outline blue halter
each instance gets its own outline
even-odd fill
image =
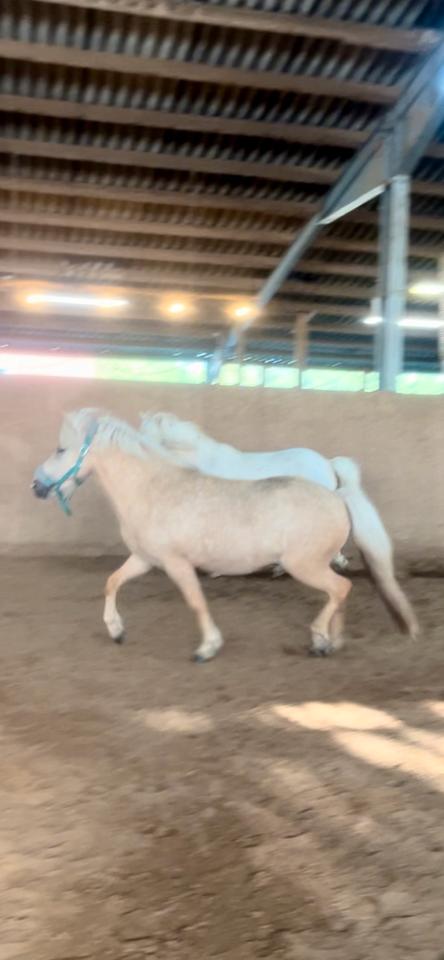
[[[83,480],[79,479],[77,475],[90,448],[97,431],[97,424],[92,429],[87,435],[81,446],[76,462],[57,481],[52,484],[52,488],[56,494],[58,502],[63,511],[67,516],[71,516],[72,512],[68,498],[64,494],[61,488],[68,479],[73,479],[77,487],[82,486]]]

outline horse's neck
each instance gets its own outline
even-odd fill
[[[142,489],[147,496],[154,494],[155,482],[158,476],[171,468],[161,457],[154,454],[141,459],[137,455],[128,453],[118,448],[106,447],[95,452],[93,466],[98,479],[108,498],[120,516],[124,516],[137,491]]]

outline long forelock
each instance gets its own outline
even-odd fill
[[[89,426],[96,419],[97,428],[93,442],[100,448],[116,447],[141,459],[146,459],[150,452],[150,444],[143,434],[124,421],[102,411],[85,408],[74,412],[63,425],[61,435],[66,431],[73,430],[77,433],[80,442],[84,441],[87,437]]]

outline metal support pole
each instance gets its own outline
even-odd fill
[[[373,348],[373,368],[378,374],[381,368],[382,325],[380,324],[374,327]],[[371,316],[382,318],[382,304],[380,296],[372,299],[371,304]],[[379,263],[379,276],[382,277],[382,262]]]
[[[439,317],[442,324],[438,332],[438,349],[441,373],[444,373],[444,295],[441,295],[439,301]],[[444,257],[441,257],[439,263],[439,279],[441,283],[444,283]]]
[[[234,356],[235,362],[241,365],[242,364],[245,352],[245,343],[246,333],[243,331],[241,331],[237,339],[234,349]]]
[[[295,321],[294,330],[294,358],[297,363],[299,372],[299,387],[302,388],[303,373],[305,368],[306,362],[308,344],[309,340],[308,325],[311,315],[302,315]]]
[[[219,377],[223,363],[224,357],[224,350],[222,337],[220,335],[216,341],[214,351],[207,361],[207,383],[212,384],[216,383]]]
[[[405,313],[407,278],[407,266],[409,231],[410,178],[406,175],[398,175],[391,179],[384,195],[382,203],[380,234],[382,323],[380,333],[380,389],[394,392],[396,388],[396,380],[403,367],[403,331],[399,324]]]

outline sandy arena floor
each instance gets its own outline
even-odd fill
[[[204,667],[190,663],[190,654],[197,639],[193,620],[172,585],[158,573],[126,587],[119,605],[126,618],[128,644],[120,649],[108,641],[101,623],[103,583],[114,562],[72,559],[1,560],[2,606],[0,889],[0,960],[188,960],[276,958],[292,960],[444,960],[444,693],[443,580],[414,579],[407,586],[425,628],[423,640],[414,646],[395,634],[368,582],[357,578],[350,605],[348,648],[334,659],[319,661],[306,657],[306,624],[319,604],[319,597],[286,579],[206,580],[205,590],[228,642],[221,657]],[[282,651],[292,641],[296,651],[292,657]]]

